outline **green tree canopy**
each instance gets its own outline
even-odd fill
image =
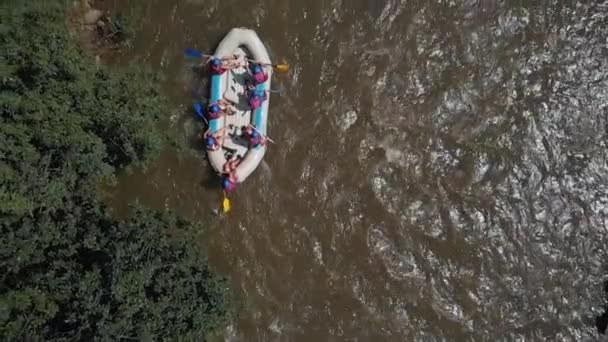
[[[117,169],[144,163],[158,153],[163,141],[158,122],[166,107],[153,74],[133,67],[111,71],[99,66],[79,47],[76,36],[67,29],[64,9],[58,1],[4,1],[0,13],[0,216],[0,339],[7,341],[31,338],[38,340],[110,340],[151,338],[158,340],[182,337],[200,340],[223,325],[229,314],[225,281],[210,273],[205,256],[195,241],[195,233],[201,229],[166,212],[160,213],[138,208],[129,220],[119,222],[110,216],[95,191],[101,181],[111,177]]]

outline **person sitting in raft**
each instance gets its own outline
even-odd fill
[[[219,75],[223,74],[227,70],[237,68],[245,65],[239,56],[235,54],[230,56],[220,58],[213,56],[209,57],[208,62],[210,66],[212,74]]]
[[[268,74],[264,69],[262,65],[258,63],[253,63],[251,69],[251,73],[253,77],[254,83],[255,85],[263,83],[267,81],[268,79]]]
[[[274,143],[272,139],[267,136],[262,135],[255,127],[250,124],[242,128],[243,135],[249,139],[249,144],[250,148],[254,148],[260,145],[265,146],[267,142]]]
[[[249,147],[251,148],[255,148],[261,145],[261,146],[265,146],[268,139],[267,137],[263,136],[260,132],[255,129],[255,127],[249,124],[248,126],[244,127],[243,128],[243,135],[245,135],[249,140]]]
[[[213,102],[208,106],[208,111],[210,119],[218,119],[223,114],[231,115],[235,113],[236,109],[233,103],[229,101],[224,99],[219,99],[221,100]]]
[[[222,58],[224,64],[223,65],[225,68],[230,69],[241,67],[246,67],[247,63],[242,57],[242,56],[235,54],[233,54],[233,55],[225,57]]]
[[[250,91],[249,100],[249,105],[251,108],[254,112],[257,108],[261,107],[264,101],[267,100],[267,96],[266,91],[258,89],[257,89]]]
[[[216,75],[220,75],[224,73],[227,69],[228,68],[224,68],[223,62],[220,58],[214,57],[213,56],[210,60],[210,70],[212,74]]]
[[[203,136],[205,143],[206,149],[209,151],[213,151],[218,150],[221,146],[220,139],[224,138],[225,128],[221,128],[221,129],[212,134],[210,133],[210,129],[206,129],[208,130],[203,134]]]
[[[205,145],[207,150],[210,151],[215,151],[219,149],[220,147],[220,145],[217,139],[213,136],[207,136],[205,139]]]
[[[227,174],[234,172],[240,163],[241,162],[241,158],[240,156],[235,154],[223,165],[223,172]]]
[[[217,103],[211,103],[208,108],[208,115],[210,119],[216,119],[220,118],[223,113],[221,106]]]
[[[248,137],[250,137],[254,130],[253,126],[250,124],[246,125],[248,126],[243,126],[242,129],[242,134]]]
[[[249,145],[250,148],[256,148],[259,146],[265,146],[266,144],[267,139],[261,134],[256,130],[254,130],[251,134],[250,136]]]
[[[227,175],[222,176],[222,185],[223,189],[227,192],[231,192],[237,189],[238,179],[235,172],[232,172]]]

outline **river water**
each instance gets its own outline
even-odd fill
[[[120,212],[133,199],[158,208],[171,208],[195,220],[211,223],[207,241],[212,265],[231,278],[236,294],[246,302],[238,317],[225,332],[226,341],[601,341],[594,318],[603,311],[602,283],[607,277],[608,181],[606,145],[608,122],[608,1],[390,0],[254,0],[157,0],[138,3],[106,0],[106,8],[142,13],[142,32],[120,61],[146,61],[165,74],[164,86],[173,104],[166,126],[190,146],[180,153],[168,149],[154,168],[122,176],[112,195],[112,205]],[[203,127],[193,117],[190,106],[197,96],[207,96],[208,84],[182,55],[187,46],[211,52],[231,27],[244,26],[256,29],[276,62],[288,61],[290,73],[273,75],[273,87],[285,92],[271,97],[269,135],[278,143],[270,146],[264,162],[232,198],[234,209],[226,218],[216,218],[211,212],[218,207],[221,191],[195,137]]]

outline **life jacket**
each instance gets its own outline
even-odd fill
[[[250,106],[252,110],[256,110],[256,109],[261,107],[263,102],[262,98],[258,97],[251,97],[249,100],[249,106]]]
[[[257,89],[253,91],[252,94],[253,97],[259,97],[263,99],[261,100],[266,100],[266,92],[264,90],[260,89]]]
[[[222,113],[223,112],[219,112],[213,113],[214,112],[209,112],[208,115],[210,119],[217,119],[221,117]]]
[[[210,65],[210,69],[212,74],[220,75],[224,73],[227,70],[223,68],[222,64],[223,64],[221,60],[217,58],[213,58],[215,59],[212,59]]]
[[[267,98],[266,93],[264,90],[259,90],[257,89],[253,91],[252,92],[249,99],[249,104],[253,111],[254,110],[258,108],[259,108],[266,99]]]
[[[266,82],[268,79],[268,74],[262,70],[263,71],[258,72],[253,74],[253,79],[254,77],[255,84],[260,84]]]
[[[211,68],[211,73],[216,75],[220,75],[224,73],[226,70],[221,66],[217,67],[213,66]]]

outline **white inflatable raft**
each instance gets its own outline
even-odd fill
[[[245,82],[250,77],[246,68],[242,67],[228,70],[222,74],[211,76],[211,87],[210,104],[223,98],[235,103],[236,113],[229,115],[223,115],[219,118],[210,120],[209,124],[210,132],[215,133],[224,128],[226,133],[218,150],[207,152],[211,165],[216,172],[222,173],[224,165],[231,156],[241,156],[241,161],[235,170],[239,182],[243,182],[257,167],[262,160],[266,151],[266,146],[259,145],[250,149],[248,143],[248,139],[242,135],[242,128],[250,124],[254,126],[261,135],[266,136],[267,132],[268,109],[270,96],[267,92],[267,100],[253,112],[249,106],[247,96],[245,92]],[[232,55],[241,55],[264,64],[271,63],[267,50],[253,29],[233,28],[217,46],[214,56],[219,58]],[[268,80],[264,83],[257,85],[257,90],[270,90],[272,67],[266,67],[265,70],[268,74]]]

